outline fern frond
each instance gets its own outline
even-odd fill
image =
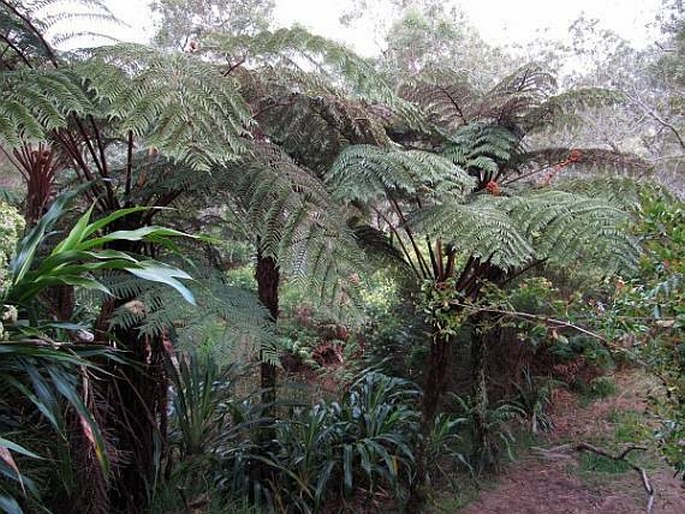
[[[377,202],[389,194],[397,198],[413,198],[420,194],[429,197],[437,197],[447,193],[460,195],[474,186],[474,182],[462,169],[443,157],[433,153],[415,150],[388,149],[365,145],[357,145],[346,148],[340,155],[328,173],[326,180],[334,192],[336,197],[347,201],[364,203]]]
[[[40,70],[23,69],[16,71],[0,73],[0,138],[10,148],[17,147],[25,142],[42,141],[46,139],[48,132],[68,126],[70,115],[82,116],[93,115],[96,111],[95,106],[82,89],[77,76],[69,70]]]
[[[74,65],[86,89],[104,108],[102,116],[114,121],[122,137],[129,131],[143,139],[147,146],[154,147],[173,160],[186,163],[197,170],[209,170],[213,165],[235,161],[249,150],[245,138],[252,120],[249,109],[242,98],[236,83],[222,76],[216,67],[188,54],[168,54],[139,45],[126,44],[96,49],[88,61]]]
[[[612,270],[634,266],[639,254],[639,249],[635,241],[625,232],[629,218],[627,213],[603,199],[586,197],[578,194],[561,191],[535,191],[504,200],[502,207],[532,242],[536,250],[536,257],[563,264],[579,259],[591,261],[603,268]]]
[[[433,125],[449,133],[454,131],[460,127],[468,124],[476,117],[480,104],[481,95],[460,75],[452,73],[441,72],[440,74],[423,74],[418,78],[400,85],[399,92],[400,96],[420,106],[426,114],[427,121]]]
[[[634,154],[628,154],[602,148],[593,148],[571,149],[563,147],[556,148],[544,148],[524,151],[516,157],[511,164],[515,169],[524,164],[530,168],[535,167],[540,168],[560,165],[572,164],[572,170],[588,173],[609,172],[613,174],[621,173],[633,176],[640,173],[646,173],[653,165]],[[573,162],[566,162],[573,156]]]
[[[556,82],[553,76],[538,65],[530,64],[522,67],[507,77],[484,95],[478,114],[480,120],[509,127],[521,126],[523,120],[530,111],[540,106],[556,90]]]
[[[443,155],[449,158],[456,164],[462,167],[472,176],[476,177],[481,188],[491,180],[497,180],[501,170],[509,165],[522,150],[519,138],[508,129],[502,126],[474,123],[460,128],[450,137],[443,150]]]
[[[532,132],[536,130],[578,125],[583,122],[580,114],[588,111],[588,110],[617,105],[625,100],[625,96],[619,91],[602,88],[578,88],[565,91],[547,98],[538,105],[529,110],[522,118],[521,125],[526,132]]]
[[[216,52],[245,58],[253,65],[272,65],[280,68],[301,70],[325,77],[329,83],[337,83],[348,93],[370,101],[383,103],[411,117],[417,114],[410,104],[406,103],[396,96],[392,87],[386,82],[369,62],[359,57],[344,46],[328,39],[311,33],[299,26],[291,28],[279,29],[273,32],[265,31],[250,37],[243,36],[234,37],[216,33],[211,39],[207,47],[207,52]]]
[[[293,280],[319,291],[322,298],[329,302],[342,295],[354,296],[354,285],[347,280],[354,270],[363,266],[363,259],[359,256],[353,234],[347,226],[345,216],[340,206],[328,192],[321,181],[309,170],[298,165],[275,145],[262,143],[253,145],[253,157],[229,169],[227,177],[232,183],[227,193],[233,196],[233,201],[240,207],[242,222],[246,231],[257,244],[262,255],[275,258],[282,272]]]
[[[417,230],[433,237],[441,237],[453,244],[458,251],[468,256],[472,256],[503,270],[510,270],[521,266],[533,259],[535,252],[531,241],[517,224],[500,206],[503,200],[490,197],[480,199],[469,204],[445,203],[425,209],[410,218],[410,224]]]

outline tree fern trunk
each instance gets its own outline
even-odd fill
[[[430,346],[426,371],[426,378],[424,384],[424,393],[422,405],[422,424],[425,429],[429,429],[432,425],[439,408],[440,402],[445,392],[449,372],[451,368],[451,355],[450,340],[447,336],[435,335]]]
[[[120,475],[111,493],[112,512],[131,513],[143,512],[146,508],[157,465],[155,457],[156,449],[164,446],[166,435],[168,380],[164,366],[165,352],[161,336],[141,336],[135,326],[129,329],[114,331],[120,346],[128,351],[127,357],[136,364],[119,366],[108,388],[109,403],[111,407],[109,428],[114,432],[123,458],[119,471]]]
[[[105,430],[111,434],[120,455],[117,472],[119,478],[113,481],[110,493],[111,512],[136,514],[146,511],[155,476],[158,455],[163,455],[166,442],[168,379],[165,367],[166,352],[162,335],[141,335],[137,326],[115,328],[113,332],[119,348],[126,351],[126,357],[132,364],[112,364],[110,379],[103,381],[103,395],[107,401],[108,409]],[[105,329],[114,310],[135,298],[120,298],[113,302],[104,302],[98,326]],[[138,213],[121,219],[114,230],[132,230],[142,227],[144,223]],[[111,247],[117,250],[135,253],[144,253],[145,248],[139,243],[121,241]]]
[[[487,376],[486,372],[487,352],[487,333],[483,327],[478,327],[472,339],[471,352],[473,385],[472,386],[472,398],[474,411],[473,415],[474,431],[474,452],[475,462],[479,462],[487,467],[490,464],[488,456],[490,443],[487,425],[487,412],[489,405],[487,389]]]
[[[256,278],[258,289],[258,296],[260,301],[268,310],[274,322],[278,319],[279,300],[278,293],[280,274],[278,266],[274,258],[263,256],[262,252],[258,250],[256,270]],[[274,405],[276,398],[276,367],[272,364],[265,362],[263,352],[260,352],[260,375],[261,387],[263,391],[262,396],[262,403],[269,406],[267,410],[267,414],[272,416],[275,412]]]
[[[423,512],[426,492],[429,487],[427,472],[428,466],[427,443],[433,428],[435,418],[439,411],[440,403],[446,390],[448,375],[451,369],[451,342],[449,337],[436,333],[432,340],[429,350],[428,360],[425,372],[426,376],[423,389],[421,429],[423,436],[423,441],[416,452],[416,478],[411,487],[407,508],[410,514]]]

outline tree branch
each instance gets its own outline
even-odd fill
[[[618,455],[613,455],[601,448],[596,447],[590,444],[582,442],[575,446],[575,450],[580,452],[587,451],[607,458],[611,460],[624,462],[639,474],[644,488],[648,497],[648,501],[646,510],[647,514],[651,514],[653,508],[655,491],[649,480],[647,473],[643,468],[631,462],[626,459],[627,455],[632,451],[637,450],[648,450],[644,447],[630,444]]]

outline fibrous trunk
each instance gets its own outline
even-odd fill
[[[259,299],[269,312],[274,322],[278,319],[278,291],[280,275],[278,266],[274,258],[269,256],[265,256],[259,251],[257,256],[256,277]],[[260,375],[262,392],[262,403],[268,406],[267,411],[270,415],[274,413],[274,405],[276,398],[276,366],[266,361],[262,352],[260,352]]]
[[[475,332],[472,341],[471,352],[473,385],[472,386],[473,417],[474,431],[474,455],[483,465],[488,465],[490,460],[488,456],[490,443],[489,438],[487,422],[487,413],[489,405],[487,386],[486,361],[487,361],[487,332],[482,327]]]

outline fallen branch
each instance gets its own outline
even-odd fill
[[[651,514],[654,503],[654,494],[655,492],[644,469],[629,461],[626,458],[631,451],[640,450],[647,450],[647,448],[645,447],[633,445],[628,445],[622,452],[617,455],[613,455],[602,449],[586,443],[580,443],[575,446],[575,451],[586,451],[600,455],[615,461],[622,461],[626,463],[640,475],[643,486],[648,496],[647,511],[646,509],[647,514]]]

